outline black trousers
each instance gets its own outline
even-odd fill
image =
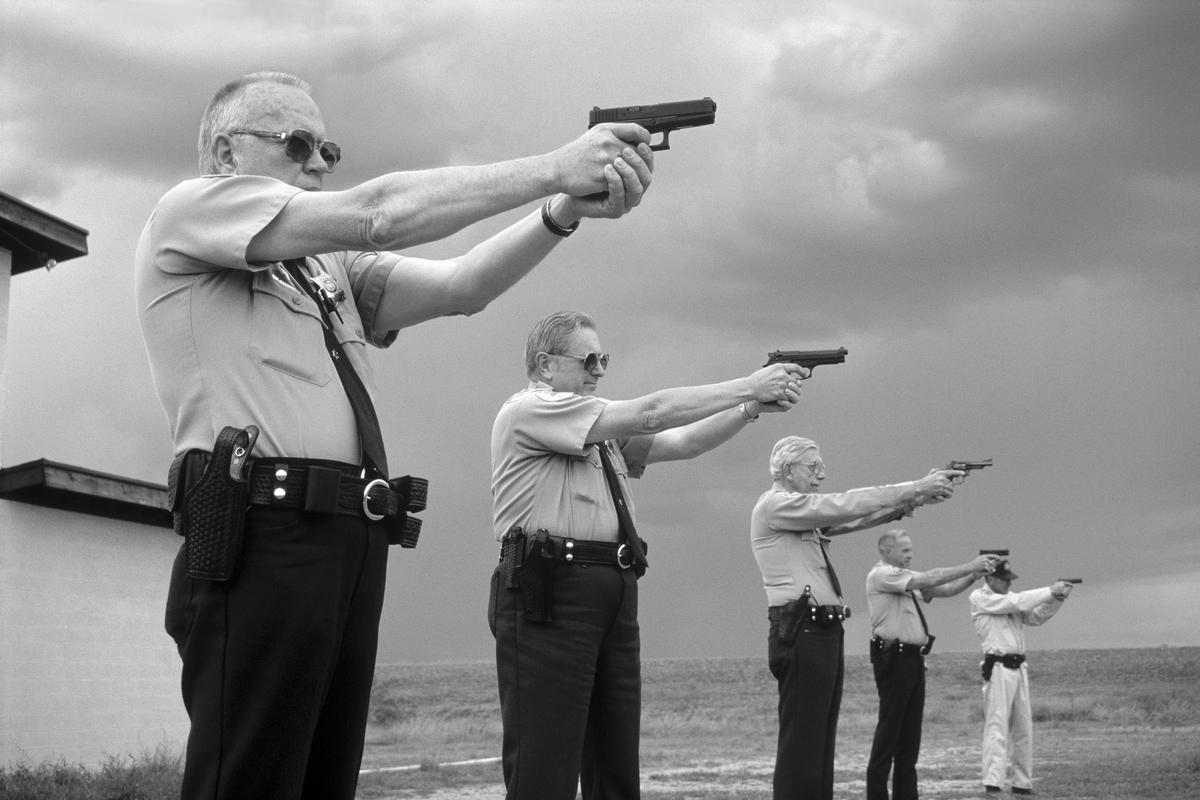
[[[773,620],[768,637],[769,667],[778,684],[779,735],[773,785],[773,800],[832,800],[833,792],[836,734],[844,681],[844,632],[840,622],[826,628],[808,625],[795,633],[794,641],[789,644],[779,639],[778,623]]]
[[[338,515],[307,516],[297,511],[254,508],[248,513],[242,567],[235,581],[226,584],[187,578],[182,548],[175,562],[167,600],[166,629],[175,641],[183,661],[182,696],[191,722],[186,752],[182,800],[249,798],[268,800],[353,800],[360,768],[386,574],[387,544],[386,531],[361,519]]]
[[[890,661],[890,665],[885,671],[878,662],[874,666],[874,675],[880,703],[878,718],[866,774],[867,800],[888,800],[888,773],[893,772],[893,800],[914,800],[918,797],[916,764],[920,749],[925,691],[925,665],[923,656],[901,656],[897,654]]]
[[[639,627],[637,617],[638,586],[634,573],[611,566],[559,564],[554,571],[553,621],[533,623],[524,619],[520,591],[504,589],[505,564],[500,565],[492,576],[489,624],[496,639],[496,663],[503,726],[502,765],[508,800],[574,800],[579,785],[585,800],[636,800],[640,797],[639,756],[641,692]]]

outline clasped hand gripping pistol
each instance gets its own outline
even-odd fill
[[[966,473],[966,475],[953,479],[953,483],[957,484],[962,483],[971,471],[993,466],[993,460],[990,458],[975,461],[961,460],[952,460],[942,469],[962,471]],[[1006,550],[1003,555],[1008,555]]]
[[[663,137],[659,143],[650,145],[650,149],[655,151],[669,149],[669,133],[677,129],[714,124],[716,105],[710,96],[697,100],[670,102],[658,104],[607,108],[593,107],[589,116],[589,129],[600,123],[621,122],[639,124],[653,134],[662,133]]]

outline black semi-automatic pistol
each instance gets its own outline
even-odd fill
[[[710,96],[697,100],[670,102],[650,105],[638,105],[610,108],[593,107],[589,115],[589,129],[600,123],[619,122],[632,122],[646,128],[652,134],[663,133],[660,143],[650,145],[650,149],[655,151],[669,149],[669,133],[678,129],[713,124],[715,120],[716,105]]]
[[[801,376],[801,380],[811,377],[814,368],[819,365],[844,363],[848,351],[845,347],[836,349],[807,351],[791,350],[777,350],[769,352],[764,367],[779,363],[791,363],[803,367],[807,372]]]

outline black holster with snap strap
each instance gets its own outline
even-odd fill
[[[543,530],[531,537],[527,536],[520,526],[512,526],[501,542],[501,560],[505,567],[505,590],[521,592],[524,619],[533,622],[552,622],[553,617],[554,562],[546,545],[548,534]]]
[[[168,492],[176,532],[185,537],[187,575],[192,578],[221,582],[234,580],[241,560],[244,524],[249,492],[248,475],[251,451],[260,432],[254,425],[243,428],[226,426],[217,437],[211,456],[199,476],[184,475],[184,460],[181,456],[172,462],[168,483]]]

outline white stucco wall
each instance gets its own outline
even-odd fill
[[[181,754],[187,733],[187,719],[179,693],[179,660],[172,642],[163,630],[163,607],[171,563],[180,541],[170,530],[0,499],[0,766],[64,759],[70,763],[99,764],[111,756],[137,756],[163,745]]]
[[[5,370],[7,358],[8,324],[10,304],[11,284],[11,252],[0,246],[0,423],[4,421],[5,389]],[[3,436],[0,434],[0,465],[4,464],[3,453]]]

